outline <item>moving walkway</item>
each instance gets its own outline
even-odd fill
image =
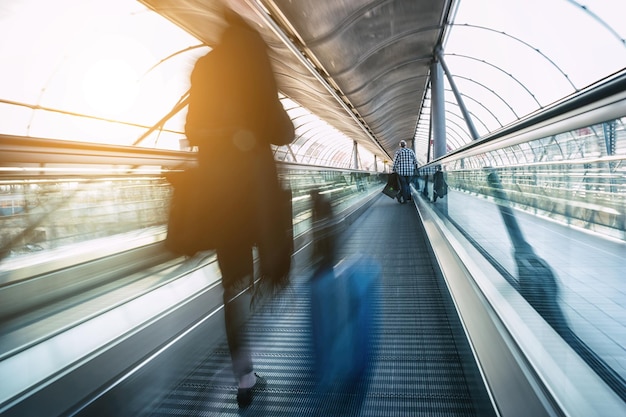
[[[581,310],[571,300],[589,303],[566,282],[565,316],[597,356],[583,358],[516,288],[516,267],[499,208],[509,206],[540,258],[549,263],[562,283],[568,270],[589,266],[585,258],[567,256],[560,266],[537,244],[559,236],[561,244],[579,242],[602,251],[607,271],[619,272],[623,264],[623,229],[617,209],[623,196],[622,129],[616,129],[614,154],[563,163],[564,154],[551,153],[554,161],[525,161],[514,166],[508,158],[515,150],[534,149],[574,137],[574,144],[587,139],[574,134],[609,122],[623,127],[623,74],[600,88],[581,95],[579,106],[566,103],[519,127],[464,148],[427,166],[413,188],[414,206],[400,205],[379,194],[384,182],[380,174],[300,166],[283,166],[283,179],[291,184],[294,195],[296,246],[293,289],[283,298],[267,301],[250,319],[249,326],[259,350],[259,370],[276,383],[257,405],[274,413],[319,409],[312,405],[350,404],[344,411],[376,414],[380,406],[391,413],[409,409],[418,412],[440,411],[442,391],[450,406],[447,410],[458,415],[621,415],[624,405],[619,342],[611,345],[594,336],[614,326],[593,314],[571,321]],[[40,247],[52,244],[53,229],[27,194],[34,189],[58,207],[72,195],[73,209],[65,212],[65,230],[74,230],[70,214],[99,213],[108,226],[123,207],[150,201],[156,204],[149,211],[161,215],[161,225],[148,215],[141,218],[147,225],[137,228],[137,219],[126,220],[135,228],[108,236],[92,236],[93,230],[81,230],[88,238],[83,242],[66,243],[40,251],[28,244],[2,262],[2,413],[6,415],[106,413],[163,415],[187,407],[231,413],[236,412],[223,341],[219,273],[211,253],[185,260],[163,253],[162,247],[167,192],[161,169],[176,169],[190,158],[186,153],[145,152],[109,147],[84,148],[77,159],[74,146],[45,142],[49,147],[33,146],[29,138],[2,137],[4,166],[3,187],[22,188],[26,210],[21,217],[10,216],[10,223],[29,217],[43,220],[14,241],[23,243],[32,235]],[[385,271],[380,326],[385,329],[370,384],[356,393],[339,392],[320,403],[311,403],[312,389],[304,376],[303,388],[294,388],[307,372],[306,328],[308,260],[310,248],[310,209],[305,198],[312,189],[323,189],[336,198],[335,207],[342,220],[342,257],[362,251],[380,260]],[[562,203],[563,198],[544,192],[548,178],[569,177],[580,169],[595,181],[556,182],[548,189],[568,196],[569,207],[546,210],[548,201]],[[432,170],[442,165],[451,191],[445,198],[432,203]],[[497,171],[508,200],[497,197],[487,185],[487,170],[476,161],[502,161],[488,169]],[[103,199],[118,202],[120,210],[93,211],[93,187],[113,193]],[[42,154],[65,160],[66,173],[41,167]],[[613,309],[620,294],[597,282],[609,295],[594,306]],[[82,182],[71,168],[99,168],[101,174]],[[521,175],[535,180],[519,188]],[[405,247],[410,256],[398,255],[397,246]],[[407,223],[405,228],[396,228],[397,219]],[[470,215],[478,213],[486,215],[484,221]]]

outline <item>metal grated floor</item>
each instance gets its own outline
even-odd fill
[[[236,391],[230,367],[230,357],[224,341],[218,350],[211,352],[159,406],[147,414],[153,416],[233,416],[237,415],[276,416],[477,416],[457,348],[458,344],[468,342],[455,340],[437,280],[414,208],[411,204],[401,205],[389,198],[381,198],[342,235],[339,246],[340,256],[362,253],[375,258],[382,265],[383,275],[380,291],[380,312],[377,321],[380,331],[378,347],[370,367],[370,376],[353,389],[337,388],[323,395],[316,394],[312,370],[313,358],[309,340],[310,335],[307,270],[295,274],[293,287],[286,296],[255,314],[247,326],[254,357],[256,371],[269,380],[266,389],[256,396],[249,410],[239,412],[235,399]]]

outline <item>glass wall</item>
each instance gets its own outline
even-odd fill
[[[83,174],[80,178],[48,175],[44,178],[0,179],[0,242],[1,248],[0,271],[13,268],[14,261],[25,262],[33,254],[39,260],[54,252],[65,252],[70,255],[78,247],[83,248],[87,245],[113,245],[141,234],[155,236],[154,240],[164,239],[172,189],[162,175],[90,176]],[[380,190],[382,177],[375,173],[354,170],[314,169],[281,163],[280,168],[282,183],[292,191],[294,234],[304,233],[312,227],[312,207],[311,192],[316,191],[326,195],[331,201],[335,211],[339,213]],[[113,238],[107,243],[102,243],[102,238]],[[126,244],[119,249],[126,250]]]
[[[624,399],[626,375],[626,289],[624,282],[626,265],[626,119],[622,117],[558,134],[483,152],[477,148],[472,155],[440,164],[447,192],[433,178],[435,167],[422,170],[418,183],[420,191],[432,202],[432,207],[460,231],[465,237],[502,275],[487,277],[506,299],[506,288],[514,288],[586,362],[599,375]],[[543,335],[533,335],[541,341]],[[526,322],[533,318],[522,317]]]
[[[449,27],[443,47],[443,58],[478,134],[482,137],[546,107],[626,68],[626,22],[621,18],[626,12],[626,3],[612,0],[597,0],[590,2],[543,0],[508,1],[478,0],[463,0],[458,2],[456,12]],[[450,82],[447,77],[444,81],[446,130],[449,150],[457,149],[474,140],[464,120],[459,102],[455,96]],[[430,134],[431,95],[429,90],[424,102],[424,110],[419,119],[415,136],[416,152],[421,164],[427,161]]]

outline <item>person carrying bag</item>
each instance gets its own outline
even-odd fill
[[[221,39],[208,54],[197,60],[191,75],[191,86],[185,132],[190,145],[198,147],[198,167],[182,174],[179,179],[173,179],[174,195],[166,244],[174,251],[187,255],[203,250],[215,249],[224,287],[224,307],[226,331],[234,372],[238,386],[237,401],[240,408],[249,407],[255,392],[266,383],[254,371],[250,353],[238,323],[238,312],[235,300],[238,294],[250,286],[254,279],[253,246],[259,249],[261,280],[277,291],[287,285],[293,249],[291,195],[279,182],[271,145],[286,145],[294,139],[294,127],[278,98],[278,92],[266,46],[260,35],[240,16],[227,8],[223,12],[225,27]]]

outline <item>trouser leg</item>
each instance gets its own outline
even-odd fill
[[[245,341],[243,331],[243,324],[249,312],[249,304],[244,296],[232,299],[251,283],[253,272],[252,248],[248,246],[234,246],[225,248],[217,248],[218,263],[222,274],[222,282],[224,290],[224,308],[226,335],[231,356],[233,371],[237,379],[253,371],[253,365],[249,347]]]
[[[404,201],[407,201],[409,197],[409,185],[408,180],[409,182],[409,177],[401,175],[399,176],[401,187],[401,191]]]

